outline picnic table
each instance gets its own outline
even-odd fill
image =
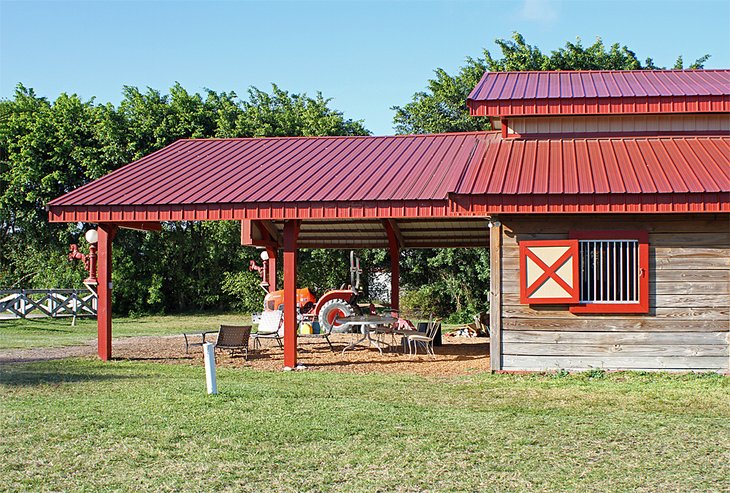
[[[337,319],[337,323],[344,326],[353,327],[357,326],[362,336],[358,339],[343,349],[342,354],[349,349],[353,349],[359,344],[367,340],[369,346],[374,344],[382,355],[382,348],[379,341],[371,337],[371,334],[380,328],[389,327],[398,320],[392,316],[372,315],[359,315]]]
[[[187,332],[183,333],[185,341],[185,348],[186,354],[189,354],[189,346],[203,346],[206,342],[206,335],[211,334],[216,334],[220,331],[216,330],[206,330],[208,331],[203,331]],[[200,342],[191,340],[192,338],[196,338],[201,335],[202,339]]]

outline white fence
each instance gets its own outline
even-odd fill
[[[89,316],[97,316],[97,295],[93,291],[72,289],[21,289],[19,290],[0,290],[0,318],[11,319],[39,317],[72,317]]]

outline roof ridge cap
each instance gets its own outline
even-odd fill
[[[453,136],[476,135],[485,135],[500,132],[494,130],[476,131],[452,132],[415,134],[374,135],[353,135],[331,136],[273,136],[251,137],[215,137],[193,138],[181,138],[172,143],[184,141],[187,142],[200,141],[204,142],[221,141],[251,141],[274,140],[288,140],[325,139],[363,139],[367,138],[374,139],[406,138],[419,137],[442,137]]]

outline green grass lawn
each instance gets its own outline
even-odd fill
[[[97,338],[96,319],[77,319],[77,325],[72,327],[70,318],[55,319],[47,318],[36,318],[24,320],[0,320],[0,349],[40,347],[57,347],[82,344]],[[149,335],[171,335],[189,331],[217,329],[220,324],[235,324],[250,323],[250,315],[228,314],[202,314],[198,315],[150,316],[136,318],[113,318],[113,337],[123,337]]]
[[[205,395],[203,368],[124,361],[103,363],[92,360],[71,360],[0,366],[0,489],[35,491],[440,491],[730,491],[730,379],[716,375],[646,375],[631,373],[542,376],[480,375],[442,380],[399,375],[366,375],[307,372],[288,373],[219,368],[219,396]]]

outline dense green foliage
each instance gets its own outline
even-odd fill
[[[497,39],[496,43],[502,53],[500,58],[495,57],[486,49],[481,57],[468,57],[465,64],[453,75],[440,68],[436,69],[434,78],[429,80],[425,90],[414,94],[412,101],[403,106],[393,107],[395,129],[400,133],[432,133],[491,130],[488,118],[469,116],[465,99],[486,71],[567,70],[627,70],[660,68],[649,58],[642,64],[633,51],[617,43],[607,48],[600,39],[585,48],[579,40],[575,43],[567,42],[565,46],[547,54],[527,43],[522,35],[515,33],[511,40]],[[484,250],[428,250],[404,254],[403,286],[409,290],[403,300],[405,308],[420,306],[442,313],[452,313],[451,322],[468,321],[469,315],[488,308],[488,252]],[[691,64],[689,68],[700,68],[710,55],[705,55]],[[683,69],[683,62],[680,56],[673,68]]]
[[[124,98],[118,106],[85,101],[74,95],[63,94],[51,102],[19,84],[14,97],[0,103],[0,287],[80,287],[84,274],[80,266],[65,261],[68,243],[83,242],[82,233],[90,226],[77,224],[61,225],[48,223],[44,207],[48,201],[181,138],[367,134],[361,123],[349,120],[329,106],[329,101],[319,94],[312,98],[305,95],[290,94],[274,86],[271,93],[250,88],[247,100],[240,100],[235,93],[218,93],[208,90],[204,95],[190,93],[177,84],[166,95],[150,88],[143,92],[133,87],[124,87]],[[240,226],[238,222],[166,223],[161,234],[121,230],[115,241],[114,260],[114,307],[120,313],[138,313],[233,307],[249,312],[261,306],[262,293],[255,275],[246,270],[250,259],[259,259],[257,250],[240,246]],[[307,268],[308,256],[303,254],[302,265]]]
[[[0,489],[14,491],[192,491],[369,492],[380,491],[561,492],[730,491],[730,379],[717,375],[676,375],[590,372],[574,375],[493,375],[478,372],[468,377],[427,378],[393,373],[345,374],[325,371],[269,372],[238,368],[218,368],[218,396],[206,396],[203,366],[137,361],[68,360],[0,366]]]
[[[244,100],[232,92],[190,93],[177,84],[167,93],[124,86],[122,102],[116,106],[65,94],[50,102],[19,83],[13,99],[0,101],[0,287],[80,287],[84,274],[80,266],[64,261],[69,242],[83,243],[82,233],[90,225],[48,223],[44,206],[49,200],[182,138],[367,134],[362,123],[347,119],[320,94],[313,97],[289,93],[274,86],[270,94],[252,87]],[[259,258],[256,250],[239,246],[239,223],[185,223],[165,223],[162,233],[145,233],[122,230],[115,241],[114,306],[119,313],[143,313],[231,307],[250,312],[260,306],[262,294],[255,275],[247,271],[248,260]],[[495,57],[486,49],[481,58],[467,58],[465,65],[452,75],[441,69],[409,103],[395,109],[394,126],[399,133],[433,133],[489,129],[488,120],[469,116],[464,100],[485,71],[569,69],[622,69],[656,68],[650,58],[643,63],[625,45],[604,46],[600,39],[586,48],[578,41],[546,54],[516,33],[512,40],[496,40],[502,56]],[[453,313],[451,321],[465,321],[474,313],[488,308],[488,252],[473,250],[426,250],[402,252],[402,277],[404,307],[444,315]],[[301,251],[299,283],[320,292],[349,280],[347,251]],[[365,268],[387,268],[389,262],[385,251],[361,251]],[[689,68],[701,67],[707,56],[695,61]],[[683,67],[680,57],[675,68]]]

